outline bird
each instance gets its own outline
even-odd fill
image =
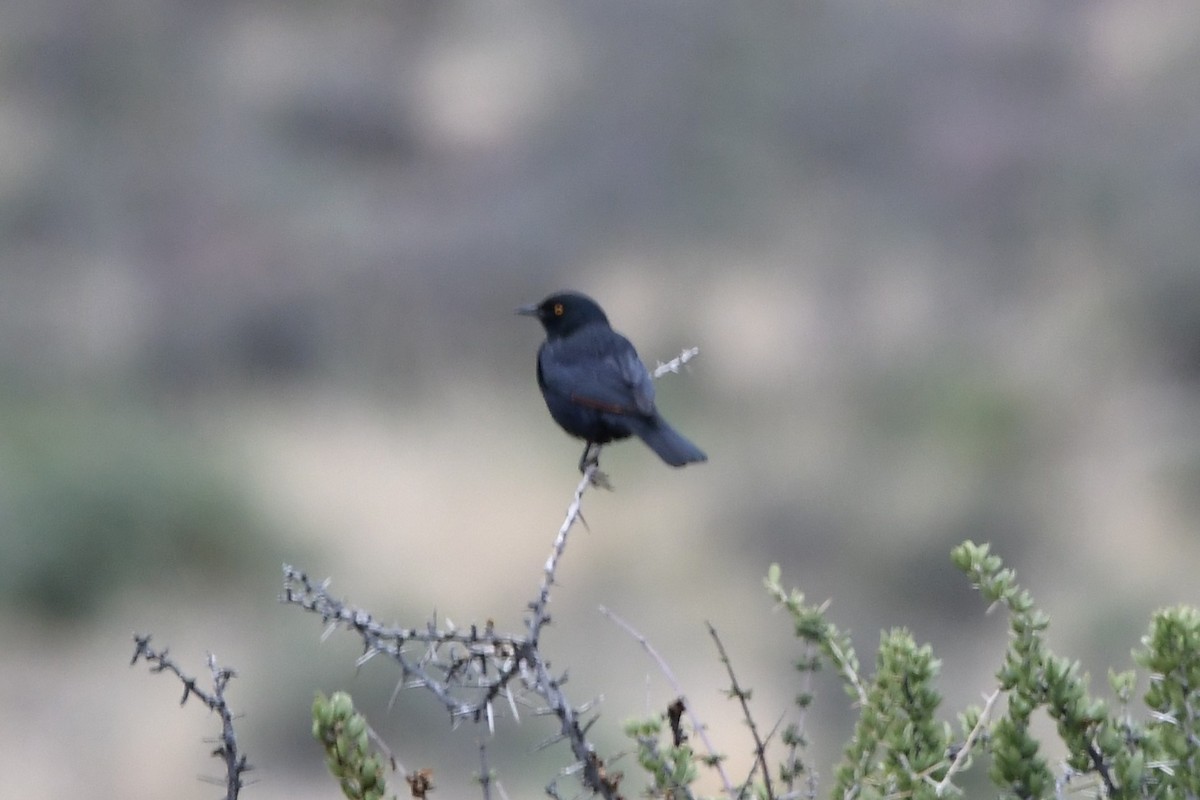
[[[655,405],[655,388],[650,373],[627,338],[613,330],[602,307],[590,297],[574,290],[553,293],[538,303],[519,307],[515,313],[537,318],[547,334],[537,353],[537,382],[552,418],[569,434],[587,442],[579,463],[580,472],[597,463],[599,446],[636,435],[667,464],[676,467],[707,460],[706,454],[662,419]]]

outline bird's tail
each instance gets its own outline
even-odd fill
[[[678,467],[690,463],[707,461],[707,455],[674,429],[659,416],[655,416],[648,419],[643,419],[633,429],[635,434],[640,438],[667,464]]]

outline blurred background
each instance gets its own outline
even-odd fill
[[[277,602],[282,562],[295,563],[387,621],[420,626],[430,617],[518,630],[576,481],[580,446],[551,423],[533,381],[540,327],[511,310],[568,286],[593,294],[651,365],[697,345],[701,357],[659,384],[661,408],[711,459],[674,472],[635,442],[604,451],[616,493],[592,492],[559,574],[545,647],[579,703],[604,695],[594,737],[607,757],[621,750],[623,719],[661,711],[675,696],[635,642],[595,611],[603,603],[643,632],[672,666],[739,777],[752,753],[703,622],[720,630],[764,729],[791,717],[799,649],[760,586],[770,562],[852,634],[868,667],[883,628],[906,625],[942,657],[947,717],[991,688],[1007,631],[948,562],[949,548],[966,538],[990,541],[1052,617],[1051,646],[1080,659],[1104,694],[1108,667],[1125,669],[1155,607],[1199,601],[1200,407],[1200,21],[1191,2],[742,3],[626,0],[543,2],[45,0],[0,6],[0,796],[207,799],[222,765],[207,756],[218,721],[195,703],[179,709],[179,682],[128,664],[136,629],[201,677],[208,650],[240,672],[229,692],[259,799],[336,797],[308,728],[313,690],[349,689],[408,768],[431,767],[442,797],[472,797],[480,729],[452,730],[432,699],[409,691],[387,710],[397,675],[379,660],[355,670],[356,642]],[[535,797],[568,758],[561,745],[530,757],[548,722],[502,719],[490,760],[511,797]],[[854,715],[835,678],[822,675],[807,726],[824,787]]]

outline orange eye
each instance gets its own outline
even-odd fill
[[[562,316],[564,312],[564,308],[562,303],[555,303],[553,307],[553,314],[556,316]]]

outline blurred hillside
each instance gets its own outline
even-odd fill
[[[0,796],[210,797],[209,721],[164,678],[126,669],[136,628],[201,673],[206,649],[240,670],[230,700],[245,714],[243,744],[259,771],[248,797],[331,797],[304,720],[314,689],[350,688],[409,766],[434,765],[446,796],[470,796],[476,731],[451,732],[417,696],[384,713],[394,677],[377,665],[355,674],[352,642],[318,644],[319,625],[277,606],[279,563],[295,562],[383,616],[416,625],[434,609],[458,621],[517,626],[572,491],[579,448],[550,422],[532,381],[539,330],[511,310],[564,286],[592,293],[651,364],[696,344],[702,357],[658,387],[666,415],[711,455],[708,465],[672,472],[636,443],[604,453],[618,492],[587,496],[588,533],[573,540],[560,576],[552,635],[579,701],[604,693],[608,743],[615,751],[620,720],[672,699],[636,645],[594,612],[603,602],[641,629],[671,663],[734,761],[750,757],[702,623],[713,621],[770,722],[791,702],[794,646],[759,586],[771,560],[872,653],[880,627],[906,624],[943,657],[945,694],[959,704],[989,688],[1004,634],[947,559],[961,539],[990,540],[1054,618],[1051,639],[1102,681],[1108,666],[1123,668],[1157,605],[1198,602],[1200,448],[1200,21],[1189,2],[882,4],[858,0],[750,6],[717,2],[422,3],[153,0],[46,0],[0,6],[0,596]],[[517,769],[543,732],[527,719],[508,757],[492,762],[514,796],[534,796],[559,762]],[[815,748],[831,764],[848,722],[833,681],[810,719]]]

